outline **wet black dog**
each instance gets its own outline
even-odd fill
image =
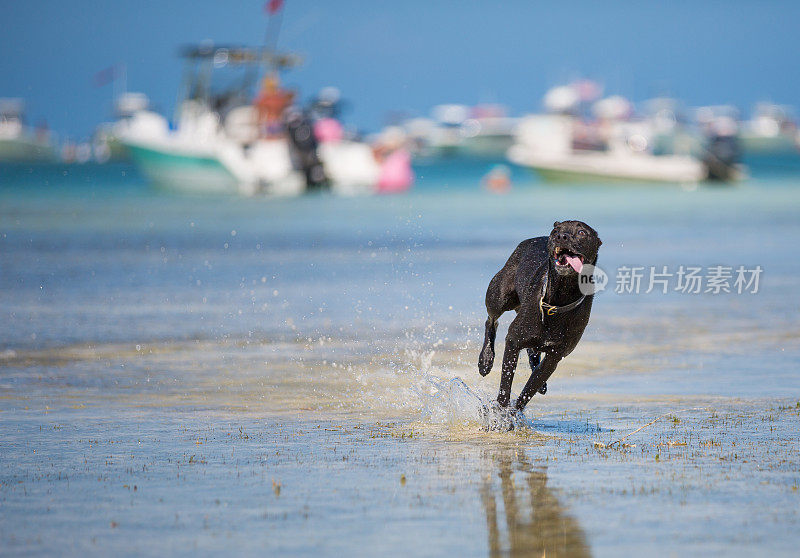
[[[484,343],[479,359],[479,372],[483,377],[490,373],[494,359],[494,347],[498,318],[506,311],[515,310],[518,314],[509,326],[503,358],[500,386],[497,402],[502,409],[509,408],[511,389],[520,351],[526,348],[532,371],[531,375],[515,403],[512,412],[521,411],[536,392],[545,393],[547,380],[554,372],[560,360],[572,352],[578,343],[588,322],[593,300],[593,294],[584,295],[579,286],[579,276],[584,264],[596,264],[598,251],[602,243],[596,231],[581,221],[555,222],[549,237],[539,237],[526,240],[519,244],[503,267],[490,282],[486,296],[487,318]]]

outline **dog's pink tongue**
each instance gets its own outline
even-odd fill
[[[576,256],[575,257],[566,255],[566,259],[570,266],[578,273],[580,273],[583,265],[580,258]]]

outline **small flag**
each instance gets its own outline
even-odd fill
[[[273,15],[281,9],[283,5],[283,0],[270,0],[265,4],[265,9],[269,15]]]
[[[97,72],[94,76],[93,81],[95,87],[101,87],[107,85],[115,80],[117,76],[117,70],[116,66],[111,66]]]

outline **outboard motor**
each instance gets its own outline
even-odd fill
[[[708,170],[708,180],[726,181],[732,180],[738,172],[737,166],[741,160],[741,152],[735,122],[730,123],[726,122],[715,123],[710,131],[704,162]]]
[[[313,132],[313,126],[308,116],[298,109],[288,109],[285,116],[285,124],[294,158],[299,168],[303,171],[306,182],[307,190],[321,189],[328,186],[328,180],[325,174],[324,169],[317,152],[318,144]]]

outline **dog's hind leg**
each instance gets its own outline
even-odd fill
[[[488,316],[485,326],[485,336],[483,346],[479,358],[478,366],[479,372],[482,376],[486,376],[491,370],[493,365],[495,354],[494,348],[497,328],[497,317]]]
[[[541,390],[549,378],[554,372],[561,358],[547,353],[542,361],[531,375],[515,403],[515,408],[521,412],[536,392]]]
[[[533,373],[536,369],[540,362],[540,353],[531,348],[526,349],[530,366]]]
[[[532,373],[535,373],[538,366],[541,360],[541,354],[533,349],[528,347],[527,352],[530,366]],[[547,385],[545,382],[538,391],[541,394],[545,394],[547,390]]]
[[[479,358],[479,373],[485,377],[491,370],[495,355],[494,347],[497,328],[497,322],[500,316],[506,312],[519,307],[519,299],[514,287],[514,279],[515,267],[509,267],[508,262],[492,279],[487,289],[485,300],[488,317],[485,326],[485,336],[483,346]]]

